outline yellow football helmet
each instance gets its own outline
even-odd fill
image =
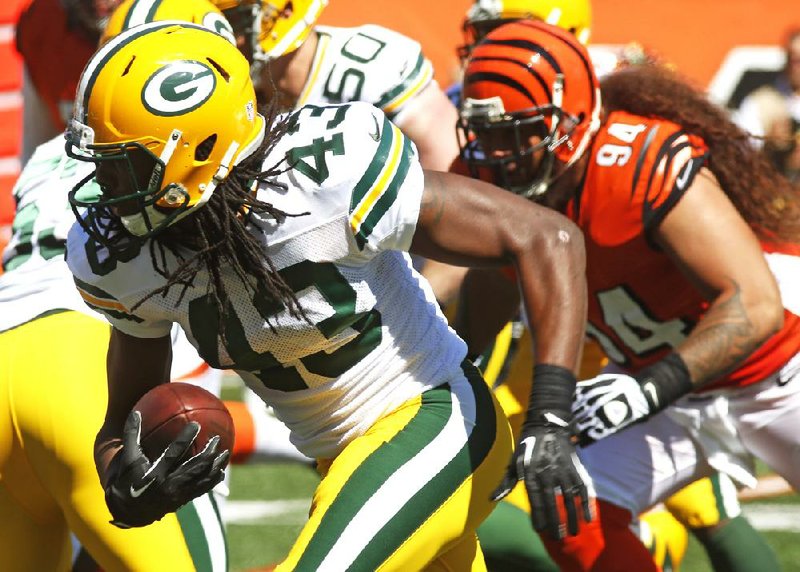
[[[255,96],[246,59],[229,41],[205,28],[187,23],[164,21],[133,27],[110,40],[90,59],[79,81],[73,117],[66,134],[68,155],[81,160],[94,162],[104,172],[116,173],[112,179],[97,180],[103,193],[98,197],[89,197],[82,189],[92,177],[76,185],[69,195],[74,212],[88,233],[111,250],[126,249],[131,235],[148,238],[204,205],[232,168],[256,150],[264,138],[265,119],[256,112]]]
[[[66,12],[70,27],[75,26],[83,31],[90,40],[97,41],[106,25],[111,14],[122,0],[61,0],[61,4]]]
[[[264,62],[294,51],[305,41],[322,11],[329,0],[212,0],[231,23],[236,34],[245,38],[246,44],[242,47],[251,62]]]
[[[527,19],[540,20],[560,27],[574,34],[580,43],[587,46],[591,32],[591,5],[589,0],[475,0],[466,15],[463,25],[465,44],[459,48],[459,54],[462,59],[468,57],[472,47],[493,29],[509,21]]]
[[[200,25],[218,33],[235,45],[235,39],[233,29],[220,10],[208,0],[126,0],[118,6],[109,19],[101,37],[100,44],[104,44],[113,37],[130,28],[155,21],[174,20],[189,22]]]

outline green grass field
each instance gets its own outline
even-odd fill
[[[274,464],[270,465],[245,465],[233,467],[230,486],[231,492],[228,515],[235,513],[235,521],[228,524],[228,537],[232,572],[242,572],[278,561],[284,556],[302,527],[313,491],[319,479],[313,470],[293,464]],[[762,520],[770,518],[772,506],[789,512],[774,523],[766,523],[770,528],[794,524],[794,531],[762,530],[767,540],[776,552],[786,572],[800,571],[800,495],[790,495],[744,504],[745,511],[758,517],[752,519],[756,526],[762,525]],[[685,572],[710,572],[711,568],[701,546],[692,537],[681,570]],[[261,501],[256,504],[240,501]]]
[[[285,556],[305,522],[312,494],[319,481],[316,472],[307,467],[289,463],[234,465],[231,472],[230,493],[225,514],[228,521],[228,538],[231,572],[244,572],[278,562]],[[800,572],[800,495],[794,494],[744,503],[744,511],[755,527],[761,531],[776,553],[785,572]],[[680,570],[684,572],[712,572],[711,568],[701,545],[690,536],[688,549]],[[241,389],[234,385],[227,387],[223,394],[225,399],[237,399]],[[764,473],[767,469],[760,467],[759,472]]]

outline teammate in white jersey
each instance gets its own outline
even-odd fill
[[[102,197],[86,200],[79,185],[69,194],[79,220],[69,233],[67,261],[85,301],[105,313],[113,327],[108,356],[109,408],[94,451],[109,507],[119,525],[139,526],[160,518],[218,481],[227,453],[216,451],[217,439],[209,440],[203,452],[182,464],[177,457],[197,433],[193,424],[157,459],[146,459],[138,446],[139,414],[130,408],[147,389],[166,381],[169,325],[177,321],[209,364],[237,370],[291,429],[294,444],[317,459],[323,479],[315,495],[310,519],[282,567],[289,569],[421,569],[430,564],[450,569],[483,568],[474,528],[487,515],[512,449],[508,424],[478,373],[464,359],[467,349],[448,327],[429,289],[410,266],[407,250],[457,263],[514,264],[539,343],[528,423],[504,484],[523,478],[528,482],[536,522],[558,536],[590,517],[589,498],[567,428],[585,312],[581,238],[564,218],[485,183],[420,169],[414,145],[376,108],[367,104],[308,106],[274,122],[257,113],[247,60],[220,37],[190,25],[153,23],[119,35],[93,57],[82,76],[67,145],[70,154],[95,163]],[[559,519],[557,490],[562,493],[567,517]]]
[[[366,101],[381,109],[416,145],[423,168],[446,171],[458,154],[455,130],[457,111],[434,79],[431,62],[425,57],[418,42],[391,30],[375,25],[346,28],[314,25],[329,0],[213,0],[233,25],[242,50],[251,62],[251,69],[259,102],[278,100],[283,108],[290,109],[307,104],[322,104]]]
[[[290,110],[307,104],[324,105],[363,100],[378,107],[415,143],[423,168],[446,171],[459,152],[454,131],[458,113],[434,80],[431,62],[424,55],[418,42],[386,28],[373,25],[345,28],[314,25],[326,4],[326,0],[213,0],[235,27],[239,47],[250,62],[258,102],[280,102],[281,109]],[[248,409],[238,408],[233,411],[237,432],[237,460],[268,460],[279,458],[308,461],[288,443],[285,429],[252,392],[245,390],[243,397]]]
[[[0,570],[66,570],[72,567],[74,547],[70,545],[70,530],[84,548],[74,566],[88,565],[91,558],[104,570],[227,570],[227,554],[223,527],[216,505],[219,499],[205,494],[161,522],[137,531],[122,531],[109,524],[111,517],[94,469],[93,444],[106,410],[107,387],[105,361],[110,330],[104,317],[88,308],[78,293],[64,259],[67,231],[75,221],[66,192],[92,172],[91,165],[67,157],[62,134],[37,148],[16,183],[13,191],[17,207],[12,238],[3,255],[4,272],[0,278],[0,396],[0,553]],[[172,329],[173,358],[170,378],[198,384],[218,394],[220,375],[205,364],[178,327]],[[206,0],[154,0],[142,16],[157,19],[181,17],[192,20],[227,24],[219,11]],[[126,0],[119,9],[142,8],[144,0]],[[86,197],[100,194],[94,183],[83,189]],[[135,26],[137,15],[132,13],[125,23]],[[116,15],[119,26],[122,13]]]

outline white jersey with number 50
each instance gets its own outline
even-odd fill
[[[166,282],[153,268],[148,245],[126,261],[108,260],[77,224],[70,230],[67,260],[86,301],[104,314],[122,332],[139,337],[166,336],[173,321],[181,324],[201,354],[213,366],[235,369],[292,430],[293,443],[310,457],[333,458],[354,437],[366,431],[377,419],[424,391],[462,375],[460,368],[467,347],[449,328],[426,282],[413,271],[407,252],[416,227],[424,180],[414,146],[379,110],[366,103],[321,107],[307,106],[293,113],[288,130],[264,162],[265,169],[285,160],[292,167],[276,178],[276,184],[260,184],[258,197],[291,215],[280,224],[266,216],[253,222],[250,230],[264,242],[262,247],[298,298],[306,317],[295,317],[261,290],[247,291],[229,267],[222,270],[233,306],[225,321],[226,345],[220,341],[220,317],[207,288],[208,276],[204,269],[180,300],[182,287],[150,298],[134,311],[130,309],[146,295]],[[174,269],[175,259],[168,258],[169,269]]]
[[[362,101],[370,103],[381,109],[394,122],[416,95],[433,81],[433,69],[430,61],[424,57],[419,43],[394,31],[375,25],[365,25],[355,28],[315,27],[319,40],[307,81],[298,99],[298,107],[307,104],[335,104],[354,101]]]

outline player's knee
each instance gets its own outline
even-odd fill
[[[708,541],[718,532],[722,530],[726,525],[730,523],[730,519],[725,518],[711,525],[694,527],[691,530],[692,533],[700,542],[705,544]]]
[[[679,568],[684,557],[688,543],[688,533],[685,527],[679,522],[674,517],[668,510],[658,509],[640,516],[639,537],[650,553],[656,564],[665,572],[670,572]]]

